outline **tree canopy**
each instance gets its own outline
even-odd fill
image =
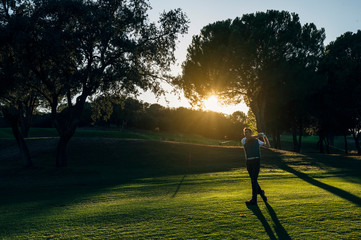
[[[183,65],[182,75],[177,83],[185,92],[186,97],[195,103],[211,94],[216,94],[221,98],[237,103],[244,100],[256,117],[258,131],[270,131],[279,136],[280,131],[287,126],[291,127],[296,135],[296,124],[301,125],[302,120],[300,116],[307,113],[305,103],[309,96],[321,88],[323,83],[322,78],[316,75],[320,59],[324,52],[323,42],[325,38],[324,29],[317,29],[313,23],[301,25],[297,14],[284,11],[269,10],[265,12],[258,12],[254,14],[246,14],[239,18],[212,23],[204,27],[199,35],[193,37],[193,41],[189,47],[187,57]],[[295,149],[299,148],[297,143]]]
[[[255,14],[247,14],[233,20],[227,20],[208,25],[203,28],[200,35],[193,37],[192,43],[188,49],[187,58],[183,65],[182,79],[177,83],[184,89],[186,96],[195,103],[209,94],[215,93],[224,98],[236,102],[244,99],[256,116],[257,122],[257,128],[261,131],[265,130],[265,122],[264,115],[270,89],[275,90],[280,90],[295,77],[299,78],[300,68],[315,71],[319,58],[323,52],[323,41],[325,37],[323,29],[318,30],[314,24],[308,24],[301,26],[298,15],[284,11],[270,10],[266,12],[259,12]],[[291,65],[295,70],[286,75],[283,69],[288,69]]]
[[[179,9],[161,13],[158,23],[149,22],[147,11],[151,8],[147,0],[116,1],[112,0],[102,1],[60,0],[41,0],[33,2],[21,1],[24,9],[28,9],[26,16],[31,24],[27,26],[24,36],[24,46],[17,60],[32,59],[23,63],[34,77],[27,82],[28,87],[35,90],[46,100],[51,108],[53,123],[57,130],[60,137],[57,156],[57,166],[66,166],[66,147],[67,143],[74,133],[86,100],[91,95],[109,92],[118,95],[137,94],[140,89],[145,90],[149,89],[156,93],[162,92],[160,84],[163,81],[170,81],[168,74],[171,64],[175,61],[174,54],[175,47],[178,36],[187,32],[188,26],[188,20],[185,14]],[[15,9],[16,4],[8,7]],[[60,111],[59,106],[66,104]]]
[[[346,32],[328,45],[320,67],[321,71],[325,76],[327,80],[327,86],[323,91],[319,93],[321,106],[318,106],[316,115],[319,120],[319,127],[322,135],[329,133],[346,135],[349,131],[353,134],[357,149],[359,154],[361,154],[361,149],[359,143],[361,135],[360,133],[361,129],[361,30],[356,33]]]

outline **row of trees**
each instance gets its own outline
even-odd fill
[[[112,99],[104,99],[104,97],[98,97],[95,101],[86,103],[79,121],[79,127],[115,127],[118,129],[141,129],[155,131],[167,131],[192,134],[198,134],[202,136],[210,138],[227,140],[231,139],[235,140],[239,140],[242,135],[242,130],[250,124],[247,120],[246,114],[242,112],[235,112],[231,115],[225,115],[221,113],[183,108],[167,108],[157,104],[151,104],[142,102],[136,99],[131,98],[121,99],[112,97]],[[51,127],[51,118],[50,114],[38,112],[34,115],[31,127],[43,127],[47,128]],[[0,123],[4,127],[10,127],[6,122]],[[101,108],[98,104],[102,104]]]
[[[188,19],[180,9],[162,13],[157,24],[149,21],[147,11],[151,8],[147,0],[118,1],[114,0],[89,1],[85,0],[5,0],[0,2],[0,106],[4,116],[12,122],[12,128],[20,148],[26,166],[33,165],[23,137],[27,134],[19,130],[21,123],[31,119],[32,110],[39,104],[46,105],[51,111],[52,123],[60,136],[56,156],[56,164],[59,168],[67,165],[66,147],[68,142],[75,132],[87,99],[94,94],[102,94],[123,95],[136,94],[141,90],[151,90],[157,94],[161,93],[160,82],[170,80],[168,74],[171,64],[175,62],[174,52],[178,35],[187,33]]]
[[[313,23],[301,25],[297,14],[284,11],[271,10],[266,12],[258,12],[254,14],[247,14],[233,20],[219,21],[204,27],[199,35],[194,36],[188,51],[186,60],[183,64],[183,73],[175,82],[185,93],[194,105],[211,94],[215,94],[229,102],[239,102],[244,99],[256,117],[258,131],[264,131],[273,135],[273,140],[276,148],[280,148],[280,134],[285,131],[292,132],[295,152],[301,151],[302,134],[307,131],[320,137],[319,145],[322,152],[324,142],[328,142],[330,136],[337,135],[348,135],[352,132],[359,155],[361,152],[359,142],[361,135],[361,31],[354,33],[347,32],[325,47],[323,43],[325,36],[324,29],[318,29]]]
[[[109,113],[102,112],[100,115],[95,104],[88,104],[92,107],[91,116],[93,124],[110,126],[108,125],[114,125],[122,127],[151,130],[174,131],[181,133],[187,133],[198,134],[206,137],[218,139],[232,139],[237,140],[241,137],[243,128],[249,125],[246,114],[238,111],[229,116],[219,113],[208,111],[194,110],[181,107],[176,109],[166,108],[158,104],[153,104],[143,103],[131,98],[127,98],[119,104],[116,101],[111,104]]]

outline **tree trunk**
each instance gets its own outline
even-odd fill
[[[281,149],[280,134],[278,127],[277,129],[274,129],[272,135],[274,148],[279,149]]]
[[[292,124],[292,128],[293,144],[293,150],[294,152],[298,152],[299,147],[298,144],[299,146],[297,139],[297,132],[296,123],[295,119],[293,119]]]
[[[329,134],[329,139],[328,137],[329,141],[329,145],[334,146],[334,137],[335,137],[333,133],[331,134]]]
[[[346,134],[344,134],[344,138],[345,148],[345,153],[347,156],[348,152],[348,145],[347,138]]]
[[[360,154],[361,156],[361,149],[360,145],[359,140],[361,134],[359,133],[357,133],[353,132],[352,134],[354,139],[356,148],[359,156]]]
[[[330,154],[330,149],[329,145],[330,147],[329,141],[329,137],[327,137],[325,138],[326,144],[325,142],[326,148],[326,153],[329,154]]]
[[[265,131],[264,117],[265,105],[264,103],[258,104],[255,102],[251,102],[250,105],[251,109],[254,114],[256,119],[257,129],[258,132],[262,132]]]
[[[24,137],[25,138],[29,137],[28,136],[32,121],[33,117],[34,110],[37,104],[37,97],[34,95],[29,95],[26,100],[22,102],[21,106],[20,121],[20,126],[21,132]]]
[[[278,149],[277,140],[277,134],[275,128],[272,132],[273,146],[274,148]]]
[[[324,153],[324,148],[323,144],[324,138],[320,133],[319,138],[319,140],[317,144],[319,146],[320,152],[320,153]]]
[[[3,107],[2,110],[4,116],[11,124],[12,131],[18,145],[21,156],[22,159],[26,167],[32,167],[33,165],[28,147],[24,139],[24,137],[19,129],[20,114],[18,110],[14,108],[10,109]]]
[[[56,167],[60,168],[61,167],[66,167],[67,165],[67,146],[71,136],[61,136],[58,143],[57,147],[56,158]]]
[[[296,152],[300,153],[301,151],[302,144],[303,128],[303,123],[302,119],[300,119],[299,130],[299,134],[298,147],[298,151]]]
[[[67,128],[59,129],[58,130],[60,137],[57,147],[56,160],[56,167],[66,167],[67,165],[68,160],[67,151],[67,147],[70,140],[75,133],[79,120],[76,116],[75,118],[69,119],[70,124],[66,126],[68,127]],[[76,115],[78,115],[77,112]]]
[[[280,132],[278,128],[277,130],[277,134],[276,132],[277,140],[277,144],[280,150],[282,148],[281,143]]]
[[[57,148],[56,159],[56,167],[66,167],[68,162],[67,149],[68,143],[72,137],[75,133],[77,127],[80,121],[80,117],[85,103],[86,96],[79,96],[76,103],[74,106],[70,106],[62,111],[62,112],[58,114],[53,115],[57,117],[53,120],[57,130],[60,137]]]
[[[264,100],[262,103],[261,101],[260,112],[260,119],[261,117],[260,126],[261,130],[263,133],[266,129],[265,124],[265,107],[266,105]]]
[[[33,165],[30,154],[29,150],[23,136],[19,130],[18,124],[12,124],[12,129],[14,137],[15,136],[21,155],[21,157],[24,163],[25,167],[32,167]]]

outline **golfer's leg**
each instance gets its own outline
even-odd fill
[[[258,176],[258,172],[256,167],[255,160],[251,160],[249,161],[250,169],[250,175],[252,187],[252,198],[253,200],[257,200],[257,198],[258,188],[259,188],[257,180]]]
[[[254,174],[256,194],[260,194],[262,190],[259,184],[258,183],[258,177],[260,170],[260,159],[256,159],[258,160],[255,160],[253,168]]]
[[[252,168],[251,161],[247,160],[246,163],[247,170],[249,174],[250,178],[252,178]]]
[[[256,200],[257,195],[256,193],[256,196],[254,195],[255,191],[254,184],[254,180],[253,182],[254,176],[253,161],[251,160],[247,160],[246,162],[247,170],[249,174],[251,180],[252,190],[252,199]]]

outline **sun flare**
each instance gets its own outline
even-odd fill
[[[216,95],[210,95],[203,103],[203,109],[207,111],[211,111],[218,112],[226,114],[231,114],[236,111],[241,111],[246,113],[248,112],[248,108],[245,103],[241,103],[236,105],[225,105],[221,104]]]
[[[204,102],[204,109],[209,111],[213,111],[220,112],[222,110],[217,97],[215,95],[211,95],[211,96],[207,98]]]

